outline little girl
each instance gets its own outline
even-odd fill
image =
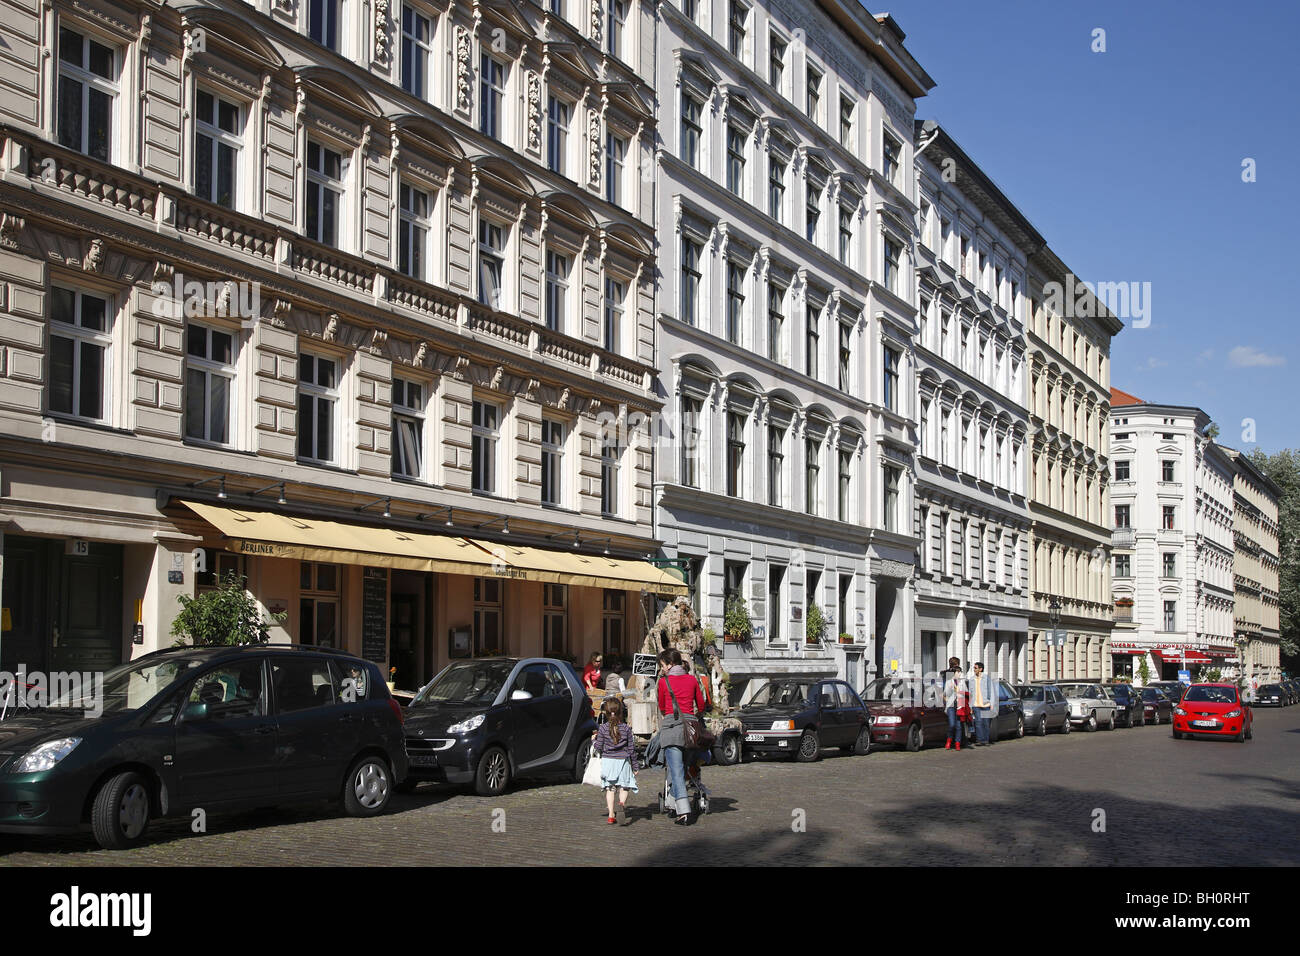
[[[635,793],[638,789],[635,776],[640,770],[635,747],[635,742],[630,729],[624,721],[622,701],[615,698],[604,701],[602,708],[605,719],[598,727],[594,742],[595,750],[601,755],[601,778],[607,801],[608,823],[612,825],[617,823],[614,806],[615,788],[619,789],[619,803],[624,812],[626,823],[626,803],[629,791]]]

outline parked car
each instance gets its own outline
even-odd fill
[[[836,680],[811,681],[791,678],[773,680],[760,689],[748,703],[729,715],[741,719],[744,732],[744,752],[751,755],[790,755],[802,762],[817,760],[825,747],[835,747],[861,755],[869,754],[871,743],[870,713],[848,683]]]
[[[1201,683],[1191,685],[1174,711],[1173,738],[1178,739],[1200,735],[1227,736],[1239,742],[1253,737],[1253,710],[1241,698],[1236,685],[1229,683]]]
[[[515,777],[559,774],[580,782],[590,753],[590,738],[596,727],[591,703],[571,665],[549,658],[512,658],[496,657],[453,661],[425,686],[406,709],[405,741],[411,772],[402,789],[410,789],[423,780],[473,786],[479,795],[494,796],[505,792]]]
[[[196,807],[208,812],[326,799],[339,799],[350,816],[370,816],[384,811],[395,784],[407,774],[407,759],[402,743],[402,710],[390,696],[377,664],[320,648],[284,645],[166,649],[152,653],[105,672],[101,701],[80,693],[64,695],[47,708],[25,711],[0,723],[0,832],[57,833],[89,828],[101,847],[121,850],[141,843],[153,818],[188,815]]]
[[[1178,681],[1154,681],[1144,686],[1156,688],[1163,691],[1169,698],[1172,703],[1176,705],[1180,699],[1187,686]]]
[[[1259,687],[1255,693],[1254,706],[1288,706],[1289,700],[1285,688],[1278,684],[1267,684]]]
[[[1148,686],[1140,689],[1147,721],[1156,725],[1170,722],[1172,718],[1173,702],[1164,691],[1155,687]]]
[[[1138,688],[1126,683],[1108,683],[1102,685],[1103,689],[1116,704],[1116,719],[1127,728],[1146,725],[1145,706]]]
[[[947,739],[948,727],[946,712],[942,705],[942,691],[937,688],[923,690],[916,682],[894,677],[873,679],[858,694],[871,713],[871,736],[874,743],[903,747],[912,752],[920,751],[927,743],[936,743]]]
[[[1072,728],[1069,718],[1069,706],[1064,695],[1054,684],[1019,684],[1015,689],[1019,693],[1023,709],[1025,724],[1028,732],[1044,737],[1050,730],[1068,734]]]
[[[1288,704],[1294,704],[1300,701],[1300,683],[1295,680],[1286,680],[1281,682],[1281,685],[1287,693],[1289,698]]]
[[[997,741],[1007,736],[1024,737],[1026,723],[1023,704],[1020,694],[1014,687],[1004,680],[997,680],[995,689],[998,697],[998,711],[990,726],[991,741]]]
[[[1110,730],[1115,729],[1117,705],[1115,701],[1108,696],[1100,684],[1088,682],[1064,682],[1056,685],[1065,695],[1070,707],[1070,720],[1073,725],[1089,731],[1095,731],[1101,726],[1106,726]]]

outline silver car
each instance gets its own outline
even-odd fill
[[[1110,730],[1115,730],[1117,707],[1116,702],[1110,698],[1100,684],[1091,682],[1063,682],[1055,685],[1066,697],[1069,707],[1070,721],[1073,726],[1095,732],[1100,726],[1106,726]]]
[[[1050,684],[1019,684],[1014,687],[1022,700],[1026,733],[1044,736],[1050,731],[1068,734],[1071,730],[1070,709],[1066,697],[1057,686]]]

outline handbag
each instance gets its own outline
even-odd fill
[[[715,735],[711,733],[700,718],[696,715],[682,713],[670,682],[665,678],[674,706],[674,716],[682,720],[684,742],[682,746],[686,749],[706,749],[711,748],[715,740]]]
[[[603,787],[600,756],[596,750],[594,744],[591,744],[588,762],[582,780],[582,784]]]

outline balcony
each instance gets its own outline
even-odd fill
[[[1135,532],[1133,528],[1129,527],[1122,528],[1114,528],[1112,532],[1112,545],[1114,548],[1127,549],[1133,549],[1135,546]]]

